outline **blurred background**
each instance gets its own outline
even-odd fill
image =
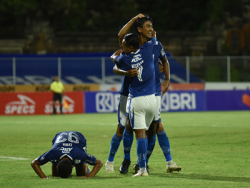
[[[119,91],[123,77],[114,74],[112,70],[114,64],[109,59],[110,55],[119,48],[117,33],[133,17],[141,13],[149,15],[153,18],[153,26],[157,33],[157,40],[161,42],[169,60],[171,71],[171,84],[169,90],[197,90],[240,89],[249,91],[250,87],[250,0],[191,0],[187,1],[181,0],[69,0],[0,0],[0,7],[0,92],[26,92],[49,91],[49,85],[53,80],[56,74],[66,86],[74,85],[67,91]],[[28,90],[24,85],[39,85]],[[246,96],[250,108],[250,96]],[[161,80],[166,79],[161,74]],[[130,32],[135,32],[133,27]],[[22,89],[17,85],[23,85]]]

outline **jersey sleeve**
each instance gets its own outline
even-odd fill
[[[54,157],[53,152],[51,152],[51,150],[46,152],[45,153],[37,158],[37,159],[41,166],[42,165],[43,165],[50,161],[53,163]]]
[[[162,45],[159,41],[157,41],[159,46],[160,46],[160,51],[161,49],[159,59],[163,60],[166,56],[165,52]]]
[[[116,64],[122,69],[126,71],[131,69],[131,64],[128,57],[125,55],[121,54],[121,55],[115,57],[115,59],[114,59]]]
[[[94,165],[96,160],[97,159],[93,156],[89,154],[85,153],[83,157],[82,162],[85,162],[91,165]]]

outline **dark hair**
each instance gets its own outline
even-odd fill
[[[72,163],[68,160],[64,159],[62,160],[58,163],[57,168],[58,175],[62,178],[67,178],[71,175],[72,171]]]
[[[129,46],[127,47],[132,46],[135,50],[139,49],[139,39],[138,35],[131,33],[127,34],[126,34],[124,38],[126,42],[126,46]]]
[[[151,21],[149,22],[153,23],[153,21],[151,17],[147,16],[141,18],[139,18],[136,20],[135,25],[135,29],[138,34],[140,34],[138,31],[137,27],[138,29],[138,27],[143,28],[144,23],[148,21]]]

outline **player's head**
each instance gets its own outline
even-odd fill
[[[153,27],[153,23],[152,19],[148,16],[144,16],[146,17],[139,18],[136,20],[135,25],[136,32],[140,35],[142,35],[147,38],[151,38],[152,36]]]
[[[70,160],[64,159],[62,160],[58,163],[57,168],[58,175],[62,178],[67,178],[71,175],[72,171],[72,164]]]
[[[131,33],[127,34],[126,34],[122,42],[123,51],[127,54],[129,54],[133,51],[136,51],[139,47],[139,40],[138,35]]]

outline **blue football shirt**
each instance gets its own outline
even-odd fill
[[[139,74],[134,78],[128,78],[132,81],[131,82],[129,89],[130,97],[135,97],[149,95],[156,93],[155,82],[155,71],[153,55],[153,51],[155,43],[156,42],[152,39],[148,41],[135,52],[131,52],[130,54],[126,55],[127,54],[122,54],[116,57],[115,59],[115,63],[125,71],[129,70],[133,68],[137,68],[139,72]]]
[[[74,131],[68,131],[66,132],[61,132],[55,135],[55,136],[52,141],[52,148],[39,157],[38,158],[39,163],[42,165],[50,161],[51,162],[55,164],[59,163],[60,159],[66,156],[72,160],[74,165],[85,162],[91,165],[95,165],[96,158],[93,156],[86,153],[87,151],[86,139],[85,138],[81,133]]]

